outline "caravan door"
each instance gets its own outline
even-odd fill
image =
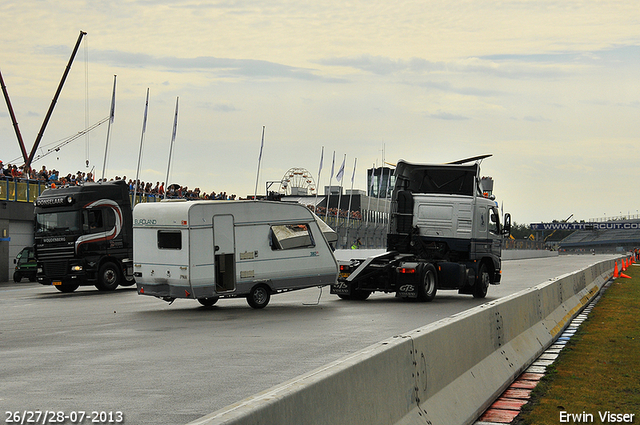
[[[235,246],[234,219],[233,215],[216,215],[212,217],[213,227],[213,240],[214,252],[215,272],[214,281],[216,285],[216,292],[220,293],[234,291],[236,282],[235,275]]]

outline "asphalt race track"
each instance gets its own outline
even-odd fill
[[[218,409],[385,339],[582,268],[614,256],[585,255],[503,261],[503,284],[489,288],[487,298],[480,300],[452,291],[440,291],[432,303],[406,302],[378,292],[364,302],[344,301],[329,293],[328,286],[273,296],[269,305],[263,311],[250,308],[244,299],[220,300],[215,306],[207,308],[192,300],[177,300],[171,305],[156,298],[137,295],[135,288],[120,288],[113,292],[100,292],[92,287],[82,287],[71,295],[34,283],[0,283],[0,404],[5,422],[10,412],[46,411],[75,412],[122,412],[126,424],[185,424]]]

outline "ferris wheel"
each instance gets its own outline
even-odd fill
[[[315,195],[317,190],[315,182],[310,172],[303,168],[290,168],[281,179],[279,193],[286,195]]]

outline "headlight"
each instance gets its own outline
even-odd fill
[[[75,265],[71,267],[71,270],[77,272],[81,271],[83,270],[83,266],[79,265]]]

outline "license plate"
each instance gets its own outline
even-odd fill
[[[53,285],[58,286],[62,285],[62,281],[53,281],[52,283]]]
[[[339,276],[341,278],[347,278],[349,277],[351,273],[340,273]]]

